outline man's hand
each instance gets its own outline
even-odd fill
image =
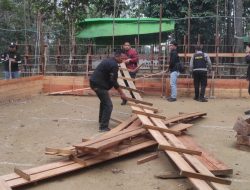
[[[125,94],[123,93],[121,93],[120,96],[122,100],[127,100],[127,98]]]
[[[13,64],[14,62],[15,64],[16,60],[12,58],[9,58],[9,62],[10,60]]]
[[[132,59],[127,59],[123,62],[126,64],[130,62],[131,60]]]

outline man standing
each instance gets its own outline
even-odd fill
[[[169,98],[166,99],[170,102],[173,102],[177,100],[177,79],[179,75],[178,66],[178,65],[180,62],[180,61],[177,50],[177,46],[178,44],[174,41],[173,41],[169,44],[170,54],[169,68],[170,74],[170,80],[171,94]]]
[[[17,48],[15,43],[11,42],[13,43],[10,43],[8,51],[1,55],[1,60],[4,64],[4,75],[6,81],[8,79],[19,78],[20,75],[18,65],[19,64],[21,63],[21,59],[20,54],[16,52]]]
[[[136,78],[136,74],[138,71],[138,66],[137,68],[139,57],[138,59],[138,54],[136,50],[132,48],[131,47],[131,46],[129,42],[125,42],[123,45],[123,49],[125,54],[127,55],[127,59],[123,62],[125,63],[131,78],[135,79]],[[121,104],[122,105],[126,105],[127,100],[123,100]],[[127,82],[125,80],[126,85],[128,86]],[[131,95],[134,99],[133,94],[131,94]]]
[[[136,76],[137,70],[138,72],[137,68],[138,60],[139,60],[137,51],[135,49],[131,48],[131,46],[129,42],[125,42],[123,45],[123,49],[126,54],[128,58],[124,61],[126,65],[128,70],[131,77],[131,78],[135,78]]]
[[[202,102],[207,102],[207,99],[205,99],[205,92],[207,84],[207,72],[211,70],[211,61],[208,55],[207,54],[202,52],[202,50],[200,46],[196,46],[195,48],[196,52],[192,57],[190,61],[190,71],[193,75],[194,86],[195,90],[195,95],[194,100]]]
[[[110,97],[108,91],[109,90],[113,87],[119,92],[121,98],[126,100],[126,96],[125,95],[122,91],[117,81],[118,75],[118,63],[121,63],[126,57],[126,55],[120,51],[116,51],[113,58],[106,59],[101,62],[97,67],[92,75],[90,79],[90,85],[91,89],[93,89],[100,100],[99,117],[99,131],[102,132],[109,131],[109,122],[111,115],[113,107],[113,105]]]

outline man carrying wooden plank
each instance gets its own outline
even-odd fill
[[[113,107],[113,105],[110,97],[108,91],[109,90],[113,87],[119,92],[121,99],[125,99],[126,101],[126,97],[125,95],[122,91],[117,81],[118,75],[118,64],[122,62],[126,57],[126,55],[120,51],[116,51],[113,58],[106,59],[104,60],[98,65],[90,79],[90,85],[91,89],[95,91],[96,94],[100,100],[99,119],[99,131],[102,132],[109,131],[109,122],[111,115]]]

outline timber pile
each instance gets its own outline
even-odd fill
[[[158,146],[158,150],[163,151],[169,156],[178,168],[178,175],[189,179],[196,189],[203,190],[225,190],[229,189],[224,185],[228,185],[232,182],[227,179],[214,176],[217,175],[228,175],[232,173],[231,169],[215,159],[198,146],[190,137],[183,135],[188,128],[192,126],[189,122],[206,115],[206,113],[183,113],[179,115],[171,117],[166,117],[162,115],[158,114],[158,109],[154,107],[152,103],[143,101],[139,91],[135,87],[133,81],[126,79],[130,77],[125,65],[123,63],[122,69],[119,73],[120,77],[118,80],[129,100],[128,104],[131,106],[133,115],[124,121],[117,121],[121,123],[115,128],[101,136],[91,139],[84,139],[80,142],[69,147],[63,148],[46,148],[46,154],[63,157],[62,161],[56,162],[41,166],[25,170],[15,168],[12,174],[1,176],[0,187],[4,189],[21,186],[30,183],[84,168],[109,160],[126,155],[130,153],[154,146]],[[144,163],[158,157],[157,152],[137,161],[138,165]],[[128,86],[126,86],[124,80],[127,81]]]
[[[237,133],[236,137],[237,139],[237,144],[242,145],[246,145],[250,146],[250,118],[249,118],[245,120],[241,117],[239,117],[236,122],[233,128]]]

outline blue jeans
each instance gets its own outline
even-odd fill
[[[109,95],[108,90],[107,90],[100,88],[91,82],[90,83],[90,88],[94,90],[100,101],[99,114],[99,125],[100,123],[99,129],[104,129],[108,128],[111,115],[113,109],[113,105],[111,99]]]
[[[170,80],[171,94],[171,98],[176,98],[177,96],[177,79],[179,75],[179,72],[175,71],[173,72],[171,72],[170,75]]]
[[[17,78],[21,77],[20,76],[20,75],[19,71],[14,71],[16,72],[11,72],[11,77],[12,79]],[[6,80],[10,79],[10,72],[6,71],[4,71],[4,79]]]

